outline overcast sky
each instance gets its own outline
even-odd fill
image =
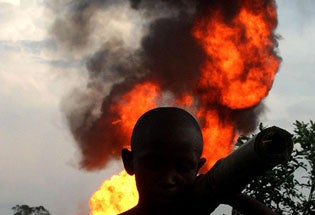
[[[11,208],[17,204],[27,204],[31,206],[37,206],[42,205],[55,215],[61,215],[88,214],[88,201],[91,195],[106,178],[122,169],[121,163],[114,163],[105,170],[94,172],[86,172],[78,168],[78,152],[60,111],[60,102],[70,89],[84,84],[84,79],[81,74],[84,70],[84,64],[75,60],[64,60],[64,56],[58,54],[58,47],[52,42],[48,29],[54,19],[55,14],[44,5],[42,0],[0,0],[0,120],[0,215],[6,215],[13,214]],[[315,75],[314,71],[315,63],[315,1],[309,0],[278,0],[278,11],[279,25],[276,32],[283,37],[279,42],[280,54],[283,59],[280,70],[276,77],[273,87],[265,101],[267,110],[260,120],[266,125],[276,125],[292,131],[294,120],[307,121],[315,119]]]

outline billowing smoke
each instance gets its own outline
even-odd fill
[[[148,81],[159,84],[163,92],[168,92],[178,98],[188,92],[197,96],[199,92],[196,86],[200,76],[200,69],[205,57],[205,53],[192,35],[192,29],[196,18],[206,15],[211,17],[211,11],[222,10],[228,22],[238,10],[243,1],[216,0],[159,0],[76,0],[66,2],[56,1],[54,6],[59,14],[55,21],[51,31],[59,45],[68,53],[77,58],[85,60],[88,73],[88,81],[85,89],[75,90],[61,102],[70,128],[77,142],[82,153],[81,165],[84,169],[91,170],[104,167],[108,161],[119,157],[124,143],[128,141],[111,125],[117,118],[116,113],[111,111],[111,105],[116,102],[136,84]],[[250,108],[233,110],[223,105],[210,102],[198,104],[218,109],[222,117],[228,112],[234,122],[237,131],[248,132],[256,127],[259,115],[263,110],[263,105],[258,104]],[[259,1],[259,5],[270,4],[271,0]]]

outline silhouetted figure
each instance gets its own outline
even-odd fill
[[[200,128],[195,118],[183,109],[172,107],[164,107],[151,110],[147,112],[139,118],[134,128],[131,139],[131,152],[127,149],[122,149],[122,157],[125,169],[131,175],[135,174],[136,183],[139,194],[139,202],[135,207],[121,214],[124,215],[136,215],[193,214],[191,215],[205,214],[209,215],[220,203],[228,204],[238,209],[245,214],[273,214],[271,210],[266,207],[262,204],[242,194],[231,193],[227,194],[215,194],[215,200],[207,196],[213,196],[213,193],[209,193],[211,189],[206,189],[212,184],[209,184],[205,175],[198,175],[198,172],[207,159],[201,157],[203,146],[203,140]]]

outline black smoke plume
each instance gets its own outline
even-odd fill
[[[195,19],[204,15],[211,16],[212,11],[221,10],[228,22],[238,11],[241,4],[245,4],[247,1],[213,0],[132,0],[128,1],[120,0],[78,0],[65,2],[57,1],[53,8],[60,10],[51,30],[54,37],[62,49],[73,55],[79,55],[85,61],[88,74],[88,80],[85,89],[76,90],[69,94],[62,102],[69,126],[82,154],[81,167],[88,170],[99,169],[105,167],[108,161],[120,157],[120,150],[128,140],[120,135],[118,131],[112,126],[112,122],[116,120],[118,116],[112,112],[110,107],[123,95],[132,89],[135,84],[147,81],[151,81],[159,84],[164,92],[170,92],[176,97],[188,92],[198,97],[197,83],[200,74],[199,69],[205,57],[205,53],[192,36],[191,32]],[[227,107],[223,107],[218,104],[199,104],[222,110],[222,118],[227,111],[235,123],[237,131],[247,132],[255,128],[258,122],[258,116],[263,110],[263,105],[258,104],[254,107],[240,110],[232,110]],[[127,31],[114,33],[109,23],[116,21],[124,27],[127,21],[134,29],[126,39]],[[256,0],[259,5],[275,4],[273,0]],[[99,18],[100,14],[106,14]],[[122,16],[124,21],[120,23]]]

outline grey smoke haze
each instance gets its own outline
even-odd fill
[[[86,89],[74,90],[62,102],[62,106],[68,121],[69,126],[80,148],[82,155],[81,166],[88,170],[103,168],[110,159],[118,158],[124,143],[128,142],[112,124],[118,117],[116,113],[112,112],[110,106],[116,102],[122,95],[131,90],[134,85],[146,81],[151,81],[159,84],[163,92],[170,92],[177,98],[187,92],[192,93],[198,101],[198,96],[204,92],[195,88],[200,76],[199,69],[205,57],[205,53],[192,36],[191,30],[196,18],[206,14],[210,16],[212,10],[222,10],[228,22],[238,11],[242,1],[208,1],[202,0],[194,1],[190,0],[174,1],[132,0],[128,1],[118,0],[99,0],[87,1],[81,0],[64,3],[59,2],[55,8],[66,8],[55,21],[51,31],[60,45],[68,54],[85,59],[88,78]],[[234,110],[212,101],[198,104],[213,109],[217,109],[222,119],[228,116],[233,119],[237,131],[248,132],[256,127],[259,115],[263,110],[263,104],[258,104],[252,108]],[[114,31],[110,26],[113,21],[118,25],[126,26],[126,20],[136,31],[127,36],[125,31]],[[260,1],[260,5],[274,3],[270,0]]]

